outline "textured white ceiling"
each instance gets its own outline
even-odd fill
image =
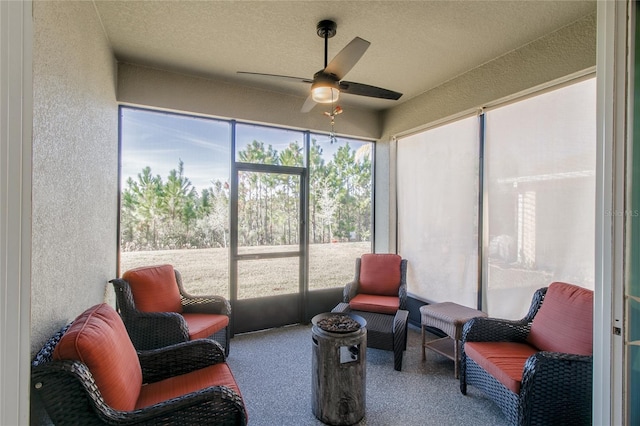
[[[95,0],[97,11],[118,60],[306,97],[309,84],[290,82],[275,82],[270,79],[240,75],[236,71],[248,71],[310,78],[324,66],[324,41],[316,33],[316,24],[325,18],[338,22],[337,35],[329,40],[329,60],[356,36],[369,40],[372,45],[344,79],[398,91],[405,95],[398,101],[382,100],[343,94],[340,103],[375,109],[386,109],[420,94],[478,66],[595,12],[596,1],[526,1],[305,1],[183,1],[105,1]]]

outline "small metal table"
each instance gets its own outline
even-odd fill
[[[486,313],[481,311],[451,302],[438,303],[420,306],[422,335],[422,360],[426,360],[425,348],[427,348],[441,354],[454,361],[454,374],[455,378],[459,378],[459,347],[463,325],[469,320],[476,317],[487,317]],[[432,327],[443,331],[447,336],[442,338],[426,342],[425,335],[426,327]]]

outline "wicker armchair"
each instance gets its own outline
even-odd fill
[[[407,289],[406,279],[407,265],[407,260],[395,254],[365,254],[356,260],[354,280],[346,285],[343,291],[343,303],[338,304],[332,311],[346,313],[352,312],[364,318],[367,322],[367,346],[373,348],[394,351],[394,370],[401,371],[403,354],[406,349],[407,337],[408,313],[406,309]]]
[[[200,338],[210,338],[219,342],[224,347],[225,357],[229,355],[230,335],[229,325],[231,306],[227,299],[221,296],[193,296],[187,293],[183,286],[181,274],[170,265],[159,265],[133,269],[125,272],[121,278],[111,280],[115,290],[117,307],[135,347],[140,350],[154,349],[177,343]]]
[[[92,307],[48,340],[32,361],[31,378],[32,391],[42,404],[54,425],[125,425],[192,424],[243,425],[247,424],[247,415],[242,397],[226,363],[223,350],[217,342],[207,339],[185,342],[155,350],[136,352],[118,315],[110,306],[103,304]],[[132,407],[122,408],[128,396]],[[70,357],[69,347],[77,354]]]
[[[343,291],[343,302],[353,304],[358,295],[368,297],[370,305],[377,305],[367,308],[362,304],[357,305],[364,309],[372,309],[379,312],[382,305],[390,305],[385,313],[394,313],[398,309],[406,310],[407,292],[406,276],[407,270],[407,260],[395,254],[365,254],[360,258],[356,258],[354,280],[346,285]],[[396,298],[397,306],[392,306],[384,300],[390,297]],[[384,290],[372,290],[372,287],[380,289],[385,287],[392,288],[391,293]],[[377,300],[370,303],[373,295]],[[368,286],[364,286],[362,282],[363,278]],[[365,270],[363,271],[363,261]]]
[[[590,425],[592,413],[592,357],[593,291],[565,283],[553,283],[548,287],[540,289],[535,293],[528,313],[522,320],[514,321],[491,318],[475,318],[466,323],[463,328],[460,385],[461,393],[466,394],[468,384],[480,389],[501,408],[512,425]]]

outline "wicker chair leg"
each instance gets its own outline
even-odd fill
[[[464,349],[463,349],[460,360],[460,366],[459,364],[460,370],[459,374],[460,386],[460,390],[463,395],[467,394],[466,372],[466,356],[464,353]]]

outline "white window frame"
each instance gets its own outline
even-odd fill
[[[29,396],[30,378],[30,306],[31,281],[30,277],[31,259],[31,170],[33,91],[32,76],[33,34],[32,25],[32,2],[28,0],[0,2],[0,130],[0,188],[0,272],[0,373],[0,424],[29,424],[30,400]]]

